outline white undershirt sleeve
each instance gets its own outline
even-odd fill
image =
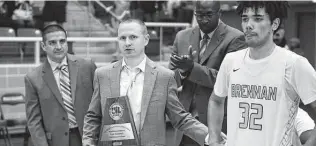
[[[314,129],[315,125],[314,121],[311,118],[305,111],[299,108],[298,111],[295,121],[294,125],[297,131],[299,137],[303,132]]]

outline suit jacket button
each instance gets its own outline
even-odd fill
[[[66,120],[66,118],[64,117],[62,117],[62,120]]]
[[[68,134],[68,132],[65,132],[65,136],[69,135]]]

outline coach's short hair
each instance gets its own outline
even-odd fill
[[[243,12],[246,8],[254,8],[257,13],[258,8],[262,8],[261,7],[265,8],[266,13],[269,15],[271,23],[277,18],[281,19],[280,20],[280,26],[283,22],[285,18],[286,20],[287,16],[287,9],[289,6],[288,2],[286,1],[239,1],[238,4],[237,10],[236,10],[239,15],[241,16]],[[278,28],[277,31],[279,28],[278,26]]]
[[[129,19],[122,20],[120,23],[120,25],[126,23],[133,23],[133,22],[138,24],[142,27],[142,31],[145,36],[146,34],[147,36],[148,32],[147,28],[145,24],[142,20],[133,18],[127,18]]]
[[[60,31],[64,32],[66,37],[67,37],[67,32],[61,25],[55,24],[50,24],[52,25],[48,25],[42,29],[42,38],[44,42],[46,39],[46,34],[53,32]]]

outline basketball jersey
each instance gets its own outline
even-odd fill
[[[298,107],[300,98],[304,96],[303,102],[306,104],[316,100],[316,91],[312,90],[304,95],[300,95],[302,87],[297,88],[296,84],[301,85],[299,80],[293,79],[297,73],[297,62],[301,62],[308,63],[306,59],[280,47],[276,47],[270,56],[257,60],[253,60],[249,58],[249,49],[242,50],[226,55],[218,74],[214,89],[215,94],[220,97],[228,97],[227,112],[227,146],[292,146],[292,139],[294,132],[294,122]],[[311,75],[311,80],[316,82],[316,77],[313,69],[310,65],[305,67]],[[312,85],[316,88],[316,83]]]

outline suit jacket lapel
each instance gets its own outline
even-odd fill
[[[119,97],[120,95],[120,72],[122,68],[122,59],[114,64],[112,69],[111,70],[110,75],[110,79],[111,97]]]
[[[218,27],[215,31],[208,46],[207,47],[199,63],[202,64],[203,64],[215,50],[219,44],[220,44],[224,37],[226,30],[226,24],[225,24],[222,22],[220,22]]]
[[[57,99],[64,109],[65,109],[63,103],[62,97],[60,91],[58,87],[54,76],[50,65],[47,59],[46,60],[44,64],[43,63],[43,68],[42,73],[43,71],[43,77],[42,77],[43,79],[46,83],[52,92],[53,94]]]
[[[147,57],[146,64],[144,78],[143,92],[142,96],[141,113],[141,122],[140,129],[142,129],[144,122],[144,121],[147,111],[150,99],[151,99],[152,94],[154,85],[156,80],[157,72],[155,64],[148,58]]]
[[[73,103],[75,103],[74,100],[75,102],[76,85],[77,79],[78,67],[77,60],[70,55],[68,55],[67,58],[68,58],[69,72],[71,87],[71,94],[72,92],[71,96],[72,94]]]
[[[192,46],[192,50],[193,48],[192,52],[194,51],[198,52],[196,53],[199,54],[200,50],[199,46],[200,36],[200,31],[199,27],[195,27],[192,31],[192,33],[190,37],[190,43]],[[194,62],[198,62],[198,55],[195,57],[194,58]],[[189,51],[188,52],[189,54]]]

